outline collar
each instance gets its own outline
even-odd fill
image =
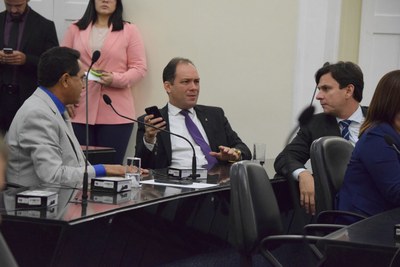
[[[52,100],[55,104],[61,115],[64,114],[64,113],[66,109],[64,104],[58,99],[56,95],[55,95],[49,90],[43,86],[39,86],[39,88],[43,90]]]
[[[26,18],[27,14],[28,14],[30,9],[28,5],[27,6],[25,10],[22,14],[22,15],[17,18],[13,18],[9,12],[6,12],[6,22],[9,23],[13,22],[13,20],[17,21],[18,22],[24,22]]]
[[[174,116],[178,115],[182,109],[177,107],[173,105],[169,102],[168,103],[168,113]],[[194,108],[192,108],[188,109],[188,110],[190,114],[194,114]]]
[[[348,118],[346,119],[348,120],[352,120],[350,121],[356,122],[361,124],[364,119],[364,115],[363,115],[361,106],[358,106],[357,110]],[[340,123],[338,122],[345,120],[343,119],[336,118],[337,122]]]

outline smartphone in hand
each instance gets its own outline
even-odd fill
[[[145,111],[147,115],[150,115],[151,114],[155,116],[152,118],[157,118],[161,117],[162,119],[162,116],[160,112],[160,111],[157,106],[153,106],[145,108]]]

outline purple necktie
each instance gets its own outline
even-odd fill
[[[185,123],[188,130],[188,131],[194,140],[200,147],[207,160],[209,166],[211,166],[217,163],[217,159],[209,154],[211,151],[210,147],[205,140],[201,134],[198,128],[189,116],[189,111],[187,110],[183,110],[180,112],[185,118]]]

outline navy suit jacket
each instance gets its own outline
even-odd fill
[[[274,163],[275,171],[279,174],[288,177],[297,169],[301,168],[305,168],[304,164],[310,159],[310,148],[313,141],[324,136],[341,136],[339,125],[335,117],[324,113],[320,113],[313,116],[312,120],[307,124],[301,127],[300,128],[296,136],[284,149],[277,157]],[[367,107],[362,107],[362,111],[365,117],[367,111]]]
[[[371,128],[361,136],[356,145],[346,172],[343,184],[338,194],[336,209],[354,212],[368,216],[374,215],[400,206],[400,154],[390,145],[385,142],[384,135],[391,136],[397,147],[400,147],[400,136],[390,124],[382,123]],[[348,221],[347,224],[353,221]]]
[[[210,144],[211,151],[219,152],[218,146],[222,145],[239,149],[242,153],[242,159],[251,159],[251,153],[248,147],[244,144],[235,131],[233,131],[222,109],[223,108],[199,105],[194,106],[198,119],[199,119],[205,131]],[[145,146],[143,139],[145,128],[142,124],[139,123],[136,141],[136,156],[141,158],[143,168],[147,168],[156,169],[165,168],[171,165],[172,154],[170,134],[163,132],[159,132],[157,136],[157,141],[153,150],[154,151],[149,151]],[[166,130],[169,130],[168,105],[159,110],[167,124]],[[137,119],[143,122],[145,114]]]

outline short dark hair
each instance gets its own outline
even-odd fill
[[[76,50],[71,48],[65,47],[53,47],[41,55],[38,65],[38,84],[47,87],[51,87],[55,85],[59,80],[63,74],[67,73],[73,76],[77,75],[80,69],[78,61],[80,57],[80,53]]]
[[[340,61],[334,64],[325,63],[323,67],[318,70],[315,75],[315,80],[318,85],[321,77],[326,74],[331,73],[332,77],[339,83],[340,89],[344,88],[348,85],[351,84],[355,87],[353,97],[357,102],[361,102],[363,97],[363,89],[364,87],[363,74],[359,66],[352,62],[346,62]]]
[[[360,129],[360,135],[364,133],[368,129],[378,123],[387,123],[393,125],[396,117],[400,112],[400,70],[396,70],[388,73],[383,76],[378,83],[370,103],[367,114],[366,118]]]
[[[183,63],[190,64],[194,66],[195,66],[192,61],[186,58],[178,57],[174,57],[176,58],[171,59],[164,69],[162,77],[164,82],[168,81],[169,82],[172,84],[174,83],[176,72],[176,68],[178,64]]]
[[[94,0],[90,0],[88,4],[87,8],[84,14],[80,20],[75,23],[80,30],[84,30],[88,27],[90,23],[92,23],[96,22],[97,18],[97,12],[96,12]],[[108,26],[113,25],[112,30],[113,31],[119,31],[123,29],[123,27],[124,21],[122,17],[123,11],[123,7],[122,0],[116,0],[116,8],[114,12],[110,17],[108,22]]]

